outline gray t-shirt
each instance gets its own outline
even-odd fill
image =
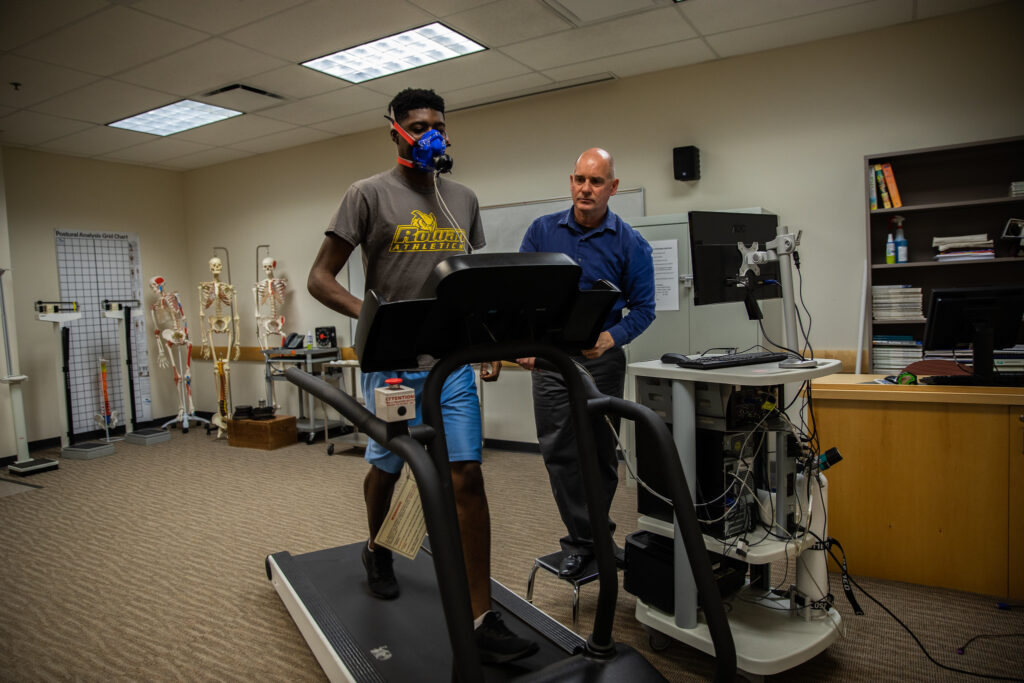
[[[448,257],[467,252],[466,241],[475,249],[483,247],[485,243],[477,197],[468,187],[442,177],[436,179],[447,213],[438,201],[433,190],[419,191],[407,183],[398,166],[392,169],[353,183],[346,193],[326,232],[337,235],[354,246],[361,246],[366,288],[379,291],[387,302],[420,298],[422,285],[437,263]],[[454,215],[456,226],[445,214]]]

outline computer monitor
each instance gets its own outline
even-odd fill
[[[984,287],[945,288],[933,289],[929,303],[923,346],[925,351],[953,349],[969,344],[973,347],[973,375],[983,379],[990,379],[994,375],[993,350],[1011,347],[1022,341],[1022,319],[1024,315],[1024,286],[988,286]]]
[[[755,283],[752,288],[737,286],[736,279],[743,261],[737,246],[738,241],[748,246],[757,241],[761,249],[777,236],[778,219],[776,215],[762,214],[701,211],[692,211],[688,213],[693,277],[694,304],[699,305],[748,301],[748,293],[757,299],[782,298],[781,287],[777,284],[756,284],[768,280],[779,283],[779,263],[775,261],[759,265],[760,275],[752,278]]]

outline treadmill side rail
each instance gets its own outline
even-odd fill
[[[295,564],[289,552],[280,552],[269,556],[266,561],[268,577],[326,675],[331,682],[383,681],[341,624],[337,622],[330,610],[323,609],[315,595],[317,590],[305,580],[301,572],[287,571]],[[346,656],[344,660],[338,655],[341,651]]]

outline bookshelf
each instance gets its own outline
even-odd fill
[[[1010,218],[1024,219],[1024,196],[1012,197],[1010,187],[1012,181],[1024,181],[1024,136],[973,143],[867,155],[864,160],[865,198],[870,287],[904,285],[920,288],[925,314],[932,288],[1024,283],[1024,251],[1019,249],[1019,240],[1000,240],[1005,225]],[[994,258],[984,260],[939,262],[934,259],[938,251],[932,245],[932,238],[984,234],[994,242]],[[883,208],[880,196],[877,209],[871,209],[872,180],[875,164],[890,164],[903,206],[896,208]],[[882,334],[890,337],[907,336],[919,341],[923,339],[925,321],[899,319],[875,320],[869,304],[869,339]],[[908,243],[908,262],[887,264],[885,258],[887,235],[896,231],[892,219],[902,215],[904,232]],[[875,354],[872,346],[871,365],[875,369]],[[891,375],[891,370],[877,369]]]

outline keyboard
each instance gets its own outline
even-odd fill
[[[1024,387],[1024,372],[1001,372],[988,379],[984,379],[974,375],[969,375],[925,376],[918,379],[918,384],[931,385],[964,386],[1020,387]]]
[[[741,353],[709,355],[690,357],[675,353],[666,353],[660,358],[663,363],[673,364],[683,368],[707,370],[782,361],[787,358],[788,354],[783,352],[759,351]]]

